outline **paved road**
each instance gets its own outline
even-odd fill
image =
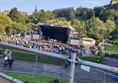
[[[3,66],[3,61],[1,61],[0,64],[0,71],[14,72],[25,73],[35,74],[47,76],[51,76],[55,77],[68,79],[69,71],[69,69],[65,69],[64,66],[60,66],[48,64],[36,63],[32,62],[20,61],[15,61],[12,67],[13,68],[6,67],[5,69]],[[91,72],[87,72],[81,69],[80,70],[80,65],[77,65],[75,71],[75,83],[104,83],[103,81],[104,79],[104,73],[100,71],[93,68],[91,68]],[[111,59],[109,58],[105,58],[104,62],[102,63],[105,64],[113,66],[118,67],[118,60]],[[107,76],[105,81],[106,81],[105,83],[118,83],[118,81],[115,81],[113,77],[108,75]]]
[[[5,79],[1,77],[0,78],[0,83],[12,83],[12,82]]]

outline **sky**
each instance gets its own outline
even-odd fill
[[[111,0],[0,0],[0,11],[9,10],[10,10],[15,7],[20,11],[25,11],[29,13],[27,14],[31,14],[34,10],[36,5],[37,5],[37,9],[40,10],[42,9],[47,10],[51,10],[51,11],[55,9],[65,8],[70,7],[74,7],[75,10],[77,7],[81,7],[94,8],[94,7],[101,6],[109,4]]]

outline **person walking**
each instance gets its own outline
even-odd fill
[[[7,56],[7,59],[4,64],[5,68],[8,64],[10,69],[13,63],[13,59],[11,55],[11,53],[12,52],[8,51],[5,56],[6,58]]]

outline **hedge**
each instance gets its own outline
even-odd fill
[[[50,57],[45,55],[39,55],[34,53],[26,52],[15,49],[11,47],[0,45],[0,48],[4,49],[8,49],[12,51],[12,55],[15,60],[31,61],[34,62],[36,61],[36,55],[38,55],[38,61],[37,62],[45,63],[52,64],[60,65],[64,65],[64,60],[55,58],[54,57]],[[98,58],[99,62],[103,62],[102,61],[104,57],[104,54],[103,53],[99,56],[81,56],[78,58],[85,60],[94,62],[98,62],[97,61]]]
[[[10,49],[8,50],[12,51],[12,57],[16,60],[29,61],[35,62],[36,60],[36,56],[38,56],[38,58],[37,62],[45,63],[59,65],[64,65],[64,60],[60,59],[59,59],[45,55],[41,55],[33,53],[23,51],[17,50],[13,48],[6,46],[0,45],[1,50],[2,48],[2,54],[5,50],[6,49]]]
[[[99,56],[81,56],[79,57],[80,59],[90,61],[99,63],[102,62],[104,57],[104,53],[100,53],[102,54]]]
[[[11,47],[5,46],[0,44],[0,48],[4,49],[15,50],[17,49]]]

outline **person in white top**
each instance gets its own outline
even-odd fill
[[[11,53],[12,52],[8,51],[5,56],[6,58],[7,56],[7,59],[4,64],[4,66],[5,68],[8,64],[10,69],[11,68],[13,61],[13,57],[12,59]]]

